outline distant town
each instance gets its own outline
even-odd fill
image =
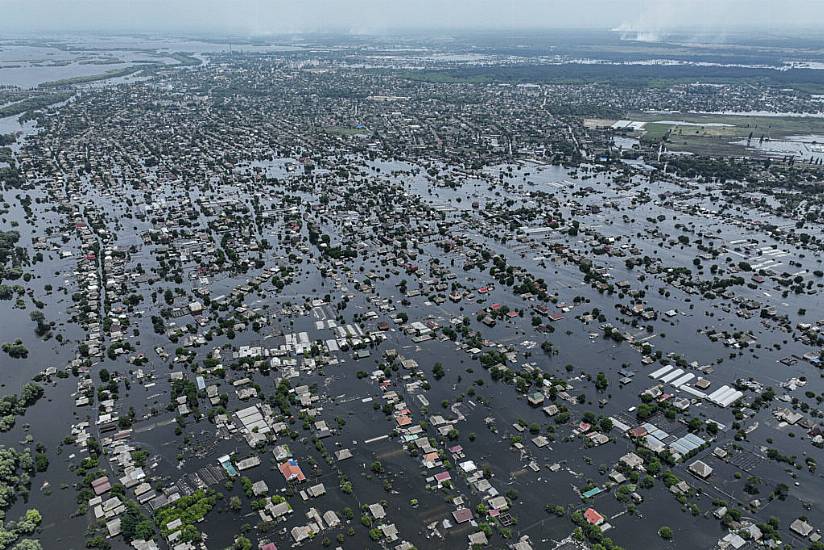
[[[290,548],[479,549],[824,549],[824,481],[816,463],[824,454],[824,70],[824,42],[796,48],[780,40],[739,37],[733,47],[674,37],[663,43],[634,41],[604,30],[559,33],[457,34],[449,40],[417,33],[394,37],[306,35],[260,39],[163,36],[0,38],[0,519],[0,549],[271,550]]]

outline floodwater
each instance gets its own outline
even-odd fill
[[[354,373],[377,369],[381,351],[393,347],[415,358],[427,373],[436,360],[444,363],[448,374],[427,392],[431,414],[451,414],[439,406],[442,400],[457,401],[462,418],[455,427],[463,434],[477,433],[477,440],[460,439],[468,458],[491,468],[493,484],[501,490],[518,492],[516,533],[529,535],[538,548],[569,535],[570,522],[545,514],[545,503],[582,507],[571,488],[602,477],[597,470],[633,448],[624,438],[599,448],[587,448],[563,426],[549,448],[531,449],[526,457],[508,445],[516,421],[547,423],[543,411],[528,407],[509,384],[492,382],[480,364],[447,340],[413,345],[395,329],[369,359],[354,361],[349,354],[340,354],[341,364],[301,376],[301,383],[318,385],[326,420],[341,416],[347,423],[343,432],[323,441],[328,450],[350,447],[355,458],[329,468],[297,421],[298,441],[289,442],[313,482],[324,482],[328,495],[318,502],[289,498],[298,519],[313,505],[324,511],[389,499],[389,519],[397,525],[402,536],[420,548],[444,548],[463,543],[468,532],[465,528],[440,529],[446,539],[433,538],[424,525],[450,512],[442,493],[422,490],[423,478],[430,474],[393,439],[366,444],[367,440],[391,432],[391,420],[362,399],[380,400],[380,389]],[[637,365],[638,355],[630,346],[590,335],[598,326],[584,326],[573,316],[594,306],[609,313],[626,299],[618,293],[605,296],[582,282],[578,266],[535,260],[548,242],[563,242],[582,248],[584,236],[553,234],[526,247],[512,242],[502,243],[483,231],[468,229],[470,236],[514,265],[545,279],[560,302],[572,304],[577,297],[583,303],[556,325],[559,330],[548,338],[559,345],[559,355],[547,358],[537,348],[529,361],[583,389],[580,373],[598,369],[610,378],[610,411],[631,423],[631,414],[626,413],[648,381],[642,368],[635,381],[621,389],[616,382],[622,364]],[[782,338],[761,326],[757,319],[735,320],[734,329],[756,332],[762,347],[754,354],[729,359],[727,350],[697,332],[709,324],[734,327],[718,306],[673,289],[668,297],[656,291],[665,286],[651,277],[643,281],[619,260],[608,263],[611,278],[649,286],[645,302],[659,312],[675,307],[680,313],[675,319],[654,321],[655,346],[684,353],[701,364],[712,364],[723,357],[711,379],[716,387],[745,375],[777,383],[786,377],[802,375],[809,369],[802,362],[792,367],[776,367],[779,357],[805,351],[802,345],[791,341],[779,351],[771,347]],[[154,475],[164,486],[236,449],[241,458],[255,453],[236,440],[215,439],[212,425],[187,421],[190,441],[186,447],[174,433],[173,415],[165,410],[170,398],[165,380],[170,368],[153,362],[146,368],[159,379],[155,387],[134,383],[120,395],[119,409],[133,406],[143,414],[155,409],[154,417],[136,423],[133,441],[150,452]],[[71,378],[46,389],[50,406],[35,406],[20,422],[35,425],[33,435],[48,446],[53,467],[34,481],[38,488],[47,479],[53,488],[50,495],[34,490],[30,503],[38,507],[66,547],[81,547],[84,518],[69,519],[74,506],[72,490],[58,488],[74,481],[62,463],[71,446],[56,454],[69,425],[90,412],[75,409],[70,397],[75,381]],[[672,548],[709,548],[723,533],[715,520],[687,515],[660,483],[643,495],[655,504],[640,506],[641,516],[628,515],[608,491],[591,503],[616,526],[607,534],[628,549],[659,544],[654,531],[641,526],[672,525],[677,536]],[[524,165],[488,167],[486,174],[495,180],[502,177],[510,198],[528,204],[531,192],[540,191],[594,205],[612,201],[629,206],[630,194],[614,188],[608,174],[583,175],[559,166]],[[667,235],[679,233],[676,224],[687,224],[708,232],[719,228],[718,239],[754,238],[762,248],[777,244],[799,261],[801,252],[703,216],[680,213],[649,202],[634,209],[628,222],[613,213],[595,213],[582,217],[582,226],[619,240],[654,226]],[[502,201],[501,188],[480,177],[467,177],[457,188],[435,187],[424,174],[410,175],[411,163],[378,160],[367,165],[434,207],[449,207],[455,214]],[[246,302],[265,309],[288,332],[308,331],[311,339],[330,337],[315,328],[311,315],[284,318],[275,314],[279,302],[336,291],[331,281],[309,276],[299,278],[278,298],[254,292]],[[529,307],[501,285],[480,303],[445,303],[436,307],[419,298],[404,308],[412,320],[434,317],[442,325],[452,317],[465,315],[474,320],[475,311],[496,302],[516,307]],[[241,494],[238,483],[232,489],[216,486],[226,497],[202,525],[212,547],[230,546],[240,518],[225,511],[226,498]],[[536,337],[527,315],[482,331],[486,337],[522,350]],[[815,500],[808,488],[819,481],[813,475],[799,471],[800,487],[782,507],[770,510],[786,522],[801,514],[820,519],[821,509],[803,510],[803,503]],[[30,344],[39,354],[27,362],[14,362],[22,380],[43,365],[62,366],[71,354],[57,346]],[[636,238],[632,241],[671,265],[690,265],[693,254],[688,248],[659,247],[655,238]],[[173,353],[174,345],[154,334],[147,315],[133,319],[140,335],[129,339],[147,351],[158,345]],[[58,261],[52,256],[38,272],[38,283],[66,284],[74,260]],[[275,492],[284,487],[269,452],[262,453],[263,464],[247,473],[253,480],[264,479]],[[263,335],[246,330],[230,341],[224,336],[211,341],[209,348],[273,342]],[[392,498],[364,466],[380,459],[396,494]],[[253,162],[272,177],[291,178],[286,166],[294,159]],[[463,272],[459,265],[452,268],[461,283],[474,288],[488,282],[490,276],[478,271]],[[5,325],[5,338],[20,334],[28,313],[8,310],[15,322]],[[146,224],[130,219],[137,229],[118,232],[119,245],[134,244]],[[374,281],[377,296],[394,295],[399,276]],[[810,304],[805,296],[790,296],[769,302],[790,310]],[[66,299],[57,293],[47,301],[47,317],[59,319]],[[249,374],[267,396],[274,392],[276,376]],[[644,190],[658,193],[677,189],[672,183],[635,181]],[[530,458],[543,465],[562,461],[562,470],[532,472],[524,467]],[[343,495],[336,487],[339,473],[344,473],[354,485],[356,497]],[[366,296],[356,293],[348,308],[363,313],[372,307]],[[785,479],[781,469],[766,463],[759,474],[772,481]],[[416,397],[399,388],[419,420],[425,418]],[[106,367],[127,377],[133,368],[120,358]],[[244,275],[215,282],[214,293],[244,281]],[[698,409],[729,424],[728,413],[702,405]],[[808,443],[784,441],[781,447],[802,455]],[[729,481],[721,489],[742,498],[741,485]],[[145,248],[131,259],[151,266],[151,256]],[[243,509],[239,522],[257,523],[252,510]],[[765,430],[753,432],[751,447],[764,443]],[[425,254],[440,255],[434,243],[420,242]],[[364,530],[358,528],[354,544],[368,545]],[[370,257],[362,267],[381,272],[381,265]],[[583,409],[599,411],[592,391]],[[66,411],[56,423],[44,419],[54,410]],[[288,545],[288,534],[275,532],[268,537]],[[470,397],[465,390],[478,379],[485,380]],[[458,491],[470,496],[471,488],[457,478]],[[642,220],[665,212],[666,218],[653,224]],[[675,434],[686,429],[675,422],[666,428]],[[718,479],[731,479],[732,471],[721,468]],[[497,433],[487,428],[486,417],[494,417]],[[703,488],[712,498],[722,494],[709,485]],[[744,294],[765,301],[759,292],[741,289]],[[4,440],[11,445],[20,432],[10,432]],[[820,380],[811,380],[810,389],[821,392]],[[230,410],[245,406],[232,397]],[[21,503],[12,509],[11,517],[25,509]],[[575,367],[569,375],[562,369],[567,363]],[[589,186],[601,193],[580,194]],[[416,508],[407,503],[412,497],[420,501]],[[444,165],[441,173],[457,173]],[[316,476],[311,463],[321,465]],[[97,197],[105,206],[112,199]]]
[[[676,202],[666,203],[656,197],[683,192],[675,183],[634,179],[631,188],[618,188],[611,176],[530,163],[487,167],[481,174],[464,175],[457,167],[440,165],[438,175],[457,181],[454,187],[436,184],[414,163],[385,160],[366,163],[366,173],[415,196],[456,224],[473,211],[499,208],[507,198],[526,208],[535,202],[538,191],[556,197],[565,217],[580,220],[582,231],[575,236],[552,230],[525,243],[496,237],[506,229],[495,222],[467,222],[459,231],[515,266],[545,280],[558,304],[576,304],[549,336],[537,335],[530,325],[529,303],[501,284],[484,298],[435,306],[422,296],[403,308],[412,320],[431,318],[444,326],[454,317],[466,316],[487,338],[531,355],[514,366],[517,370],[526,361],[574,385],[574,394],[586,394],[583,405],[571,406],[577,419],[583,411],[602,413],[596,400],[607,397],[609,413],[634,424],[629,408],[638,403],[638,394],[652,384],[633,347],[602,338],[596,322],[585,324],[574,317],[597,306],[623,331],[713,368],[713,388],[749,376],[775,387],[790,377],[807,376],[809,390],[821,395],[824,383],[803,360],[787,367],[777,362],[790,355],[802,356],[809,348],[783,332],[764,325],[758,315],[744,319],[725,309],[730,302],[691,295],[624,263],[624,258],[592,253],[594,234],[617,245],[633,244],[666,267],[694,267],[695,247],[666,243],[667,238],[689,231],[711,235],[719,243],[753,240],[722,255],[755,262],[767,261],[775,272],[803,272],[806,277],[821,264],[821,256],[771,236],[748,223],[754,221],[786,226],[788,221],[753,210],[708,214],[716,205],[717,190],[708,185]],[[425,394],[431,406],[425,412],[416,395],[397,385],[418,421],[431,415],[460,416],[456,429],[477,439],[460,438],[468,459],[491,468],[493,484],[502,492],[517,491],[515,533],[530,535],[536,548],[547,548],[570,533],[570,521],[547,515],[542,506],[557,503],[576,509],[592,504],[615,526],[607,534],[627,549],[661,546],[653,526],[672,525],[676,536],[671,548],[710,548],[724,532],[716,520],[706,517],[713,498],[747,499],[735,465],[713,461],[717,473],[712,483],[702,484],[677,465],[676,474],[705,491],[698,517],[686,513],[660,482],[645,493],[639,516],[627,514],[609,490],[586,505],[570,489],[604,477],[599,470],[634,448],[628,440],[613,433],[615,442],[589,449],[563,425],[549,447],[520,453],[509,444],[515,422],[549,424],[542,410],[530,408],[510,385],[493,381],[479,363],[452,342],[437,340],[416,345],[394,328],[369,358],[355,361],[349,353],[338,353],[340,364],[302,375],[299,382],[317,386],[326,420],[346,419],[346,429],[324,441],[327,449],[350,448],[355,458],[328,467],[297,420],[292,426],[300,435],[291,445],[312,482],[326,483],[327,496],[318,502],[289,498],[299,519],[312,506],[337,510],[358,506],[388,499],[389,518],[417,548],[446,548],[465,545],[468,528],[440,529],[445,539],[433,538],[425,526],[454,510],[443,492],[422,488],[429,473],[392,438],[370,443],[366,441],[392,432],[393,422],[364,399],[380,402],[381,390],[355,372],[376,370],[381,353],[392,346],[418,362],[427,374],[439,360],[448,372]],[[34,478],[29,502],[18,501],[8,513],[12,519],[33,505],[44,513],[44,547],[82,548],[87,517],[72,518],[76,477],[66,467],[83,459],[74,447],[60,445],[72,424],[96,415],[74,406],[75,378],[45,383],[46,396],[0,438],[3,445],[17,445],[27,432],[47,446],[52,467]],[[130,389],[123,388],[117,408],[140,411],[132,441],[148,451],[157,485],[167,485],[237,449],[239,458],[255,453],[238,440],[216,438],[208,420],[187,421],[188,444],[176,435],[167,377],[174,368],[153,357],[144,370],[156,375],[157,385],[147,387],[133,380],[125,358],[107,362],[105,367],[131,381]],[[16,308],[14,301],[0,303],[0,342],[22,337],[30,352],[28,359],[1,361],[3,392],[12,393],[46,367],[63,368],[84,336],[70,321],[77,257],[61,257],[61,249],[76,250],[79,242],[73,235],[67,244],[55,239],[43,262],[34,265],[31,286],[66,343],[38,341],[27,309]],[[337,288],[330,279],[321,279],[311,261],[282,294],[259,292],[248,295],[245,302],[264,311],[271,323],[260,333],[245,329],[233,339],[221,335],[207,346],[275,345],[274,328],[308,332],[312,341],[330,334],[315,328],[313,317],[280,315],[282,303],[330,293],[353,293],[346,316],[375,309],[368,297],[350,289],[361,268],[383,275],[373,281],[376,296],[398,298],[397,283],[408,274],[395,274],[375,257],[353,261],[353,276]],[[614,312],[631,299],[621,293],[603,294],[583,282],[579,266],[551,258],[553,244],[564,244],[594,258],[613,282],[625,280],[644,292],[645,303],[659,312],[676,309],[677,316],[633,324]],[[42,188],[3,191],[8,208],[3,225],[15,222],[23,245],[64,222],[50,207]],[[765,492],[789,478],[780,466],[758,458],[760,447],[779,437],[782,451],[800,456],[816,454],[807,441],[787,436],[764,410],[756,417],[761,426],[743,443],[741,454],[757,457]],[[816,491],[822,475],[798,470],[788,501],[767,509],[786,525],[801,514],[820,524],[824,516]],[[150,247],[141,245],[140,235],[150,223],[126,218],[122,200],[94,194],[89,186],[89,196],[114,220],[122,220],[115,245],[138,247],[128,265],[157,266]],[[783,295],[771,280],[758,288],[735,287],[736,295],[792,314],[805,308],[808,323],[824,317],[819,295]],[[225,511],[227,498],[242,494],[239,485],[214,487],[226,496],[202,525],[213,549],[229,546],[241,523],[257,524],[256,514],[245,505],[240,517]],[[462,270],[463,257],[444,255],[433,241],[421,241],[422,255],[439,258],[466,288],[477,288],[491,281],[488,271]],[[146,352],[158,345],[173,355],[176,345],[153,332],[149,315],[133,315],[128,340]],[[242,165],[287,182],[304,172],[295,159],[278,157]],[[701,330],[752,331],[758,345],[742,351],[709,341]],[[482,329],[474,314],[494,302],[525,310],[524,316]],[[268,448],[249,477],[266,480],[274,493],[284,486]],[[214,295],[226,293],[251,275],[217,275],[209,284]],[[582,375],[603,371],[611,382],[606,395],[595,394]],[[381,460],[396,494],[389,494],[367,468],[373,460]],[[730,427],[732,413],[701,403],[693,409]],[[0,131],[34,133],[35,125],[11,117],[0,120]],[[25,193],[38,200],[35,225],[27,224],[19,196]],[[273,394],[278,374],[250,374],[266,396]],[[638,373],[624,388],[616,383],[625,363]],[[354,483],[354,497],[336,490],[340,473]],[[537,346],[544,337],[557,345],[559,354],[546,357]],[[314,194],[282,186],[273,191],[312,199]],[[473,490],[456,474],[457,492],[471,499]],[[270,536],[285,548],[290,537],[279,528]],[[363,529],[346,545],[369,546]],[[686,427],[675,421],[665,426],[672,434],[685,434]],[[524,217],[520,225],[540,229],[544,221]],[[150,289],[142,288],[142,310],[151,308]],[[229,410],[246,406],[232,395]],[[525,467],[532,458],[540,465],[538,473]],[[190,291],[199,283],[187,279],[180,285]],[[545,467],[555,462],[563,464],[557,473]],[[486,419],[493,418],[497,431],[489,429]],[[714,262],[704,261],[704,277]],[[234,189],[234,195],[245,197],[246,190]],[[653,200],[636,201],[641,192]],[[812,146],[810,139],[791,142]],[[232,392],[225,381],[220,391]],[[199,189],[185,190],[196,198]]]
[[[437,361],[444,362],[448,374],[426,394],[434,410],[442,400],[452,400],[474,380],[485,380],[474,398],[466,395],[459,409],[464,419],[457,426],[462,433],[480,434],[474,441],[461,440],[469,458],[491,467],[494,482],[502,491],[517,490],[524,504],[516,506],[520,534],[529,534],[535,543],[561,539],[570,532],[568,520],[547,518],[543,504],[581,505],[570,488],[601,477],[597,469],[632,448],[624,440],[596,449],[585,448],[579,438],[558,438],[549,449],[531,450],[529,455],[543,465],[563,459],[562,471],[523,474],[526,459],[507,445],[515,421],[545,423],[543,412],[527,407],[509,385],[492,382],[480,365],[450,342],[433,341],[410,349],[408,339],[393,331],[371,358],[357,362],[343,355],[341,364],[303,377],[301,382],[333,388],[323,402],[327,420],[339,416],[348,420],[343,435],[326,440],[327,448],[350,447],[356,457],[338,466],[353,483],[359,502],[336,491],[334,470],[321,466],[328,492],[323,511],[386,499],[381,483],[368,477],[362,465],[380,459],[401,498],[391,498],[390,516],[405,537],[421,548],[462,544],[467,532],[451,530],[441,542],[424,529],[435,511],[444,511],[443,495],[421,490],[422,466],[391,439],[372,444],[362,442],[391,431],[391,421],[360,399],[381,396],[375,386],[355,376],[355,370],[375,370],[380,349],[395,347],[414,357],[426,370]],[[439,175],[459,182],[455,187],[437,185],[409,162],[377,161],[366,164],[425,203],[451,217],[499,205],[507,196],[527,207],[539,191],[584,206],[601,206],[609,200],[630,214],[631,220],[608,210],[579,216],[584,227],[622,243],[632,242],[670,266],[692,265],[694,249],[658,246],[658,239],[636,236],[652,227],[668,235],[678,234],[677,224],[716,234],[723,242],[752,237],[763,248],[780,245],[790,259],[801,261],[802,251],[708,216],[677,212],[651,202],[629,208],[633,194],[614,188],[609,174],[585,174],[560,167],[534,164],[491,166],[480,175],[466,176],[454,167],[439,165]],[[652,322],[655,347],[682,353],[701,364],[716,364],[715,387],[749,376],[774,384],[809,371],[804,363],[777,368],[779,358],[806,352],[805,346],[763,328],[758,319],[733,319],[713,303],[668,287],[652,277],[643,280],[619,259],[596,258],[606,263],[610,278],[647,287],[645,302],[656,311],[679,310],[677,318]],[[28,359],[4,362],[4,391],[13,392],[47,366],[64,367],[83,335],[69,320],[76,257],[61,258],[58,245],[33,270],[43,311],[67,341],[38,342],[27,310],[4,302],[0,339],[7,342],[21,336],[31,352]],[[135,383],[120,397],[119,408],[133,407],[152,417],[137,423],[134,440],[149,452],[159,484],[166,485],[236,449],[245,457],[242,442],[214,440],[212,428],[205,420],[186,428],[193,440],[184,448],[165,407],[170,399],[165,379],[170,369],[161,364],[146,369],[155,374],[159,384],[148,388]],[[52,491],[33,491],[30,505],[37,506],[68,548],[82,546],[84,518],[69,519],[76,506],[70,485],[76,480],[63,463],[73,446],[57,453],[70,425],[90,414],[73,406],[74,378],[47,387],[47,401],[32,408],[1,441],[13,445],[27,422],[34,426],[32,435],[48,447],[53,467],[34,481],[38,489],[47,480]],[[623,389],[615,384],[622,364],[637,365],[638,353],[627,345],[592,336],[599,328],[580,324],[571,312],[550,339],[558,344],[559,355],[545,358],[539,350],[529,359],[537,366],[581,386],[580,371],[602,370],[612,382],[610,411],[627,411],[647,382],[644,372]],[[609,313],[628,300],[619,293],[607,296],[582,283],[578,266],[535,259],[551,256],[546,247],[557,242],[586,250],[585,238],[553,233],[526,246],[497,240],[485,229],[466,227],[467,235],[512,264],[546,280],[559,303],[582,302],[577,311],[596,306]],[[658,544],[653,531],[633,528],[642,523],[677,524],[675,548],[708,547],[721,535],[716,522],[675,515],[683,513],[662,486],[645,495],[656,505],[642,507],[642,516],[618,515],[610,535],[627,548]],[[405,308],[411,320],[434,316],[441,325],[462,314],[473,320],[476,311],[495,302],[526,309],[530,307],[499,286],[481,303],[442,304],[436,308],[417,299]],[[3,193],[11,208],[5,218],[18,223],[22,244],[61,222],[55,213],[38,207],[36,229],[27,224],[15,190]],[[709,327],[757,333],[761,348],[736,357],[698,332]],[[524,351],[536,337],[524,317],[482,330],[485,336]],[[213,547],[229,546],[238,517],[221,511],[226,505],[220,503],[203,526]],[[738,288],[742,296],[790,311],[810,306],[808,297]],[[253,161],[247,168],[260,169],[269,177],[285,180],[302,175],[302,166],[293,158]],[[174,346],[153,332],[148,314],[132,320],[140,335],[129,338],[144,351],[159,346],[173,354]],[[330,283],[309,273],[287,288],[294,300],[334,291]],[[814,495],[803,489],[814,484],[814,477],[803,472],[798,477],[806,481],[781,512],[791,520]],[[147,223],[130,220],[117,232],[120,246],[138,245]],[[264,463],[249,474],[255,479],[265,479],[271,487],[282,487],[270,453],[264,453]],[[262,336],[248,330],[232,340],[217,337],[209,346],[259,344]],[[453,270],[468,288],[485,285],[491,277],[478,271],[463,272],[458,264]],[[60,79],[69,67],[29,67],[24,70],[41,71],[30,82]],[[289,319],[288,331],[308,331],[312,339],[321,338],[310,317]],[[636,187],[652,195],[680,190],[670,183],[634,181]],[[592,503],[607,516],[620,514],[623,508],[607,493]],[[213,295],[227,293],[245,277],[228,276],[211,281]],[[20,125],[17,116],[0,120],[2,132],[36,132],[33,122]],[[312,444],[297,442],[301,464],[324,463]],[[395,295],[398,276],[375,281],[376,292],[383,296]],[[252,374],[266,396],[274,392],[275,377]],[[155,263],[148,249],[142,247],[131,259],[150,269]],[[248,297],[255,307],[275,308],[277,303],[263,294]],[[127,376],[132,367],[122,359],[107,363],[110,370]],[[105,210],[115,213],[120,207],[107,197],[94,197]],[[349,307],[362,312],[371,307],[365,297],[358,295]],[[806,442],[784,442],[783,447],[799,454],[806,452]],[[291,498],[298,518],[313,504]],[[708,408],[705,414],[731,424],[726,414]],[[433,258],[441,254],[433,243],[419,244]],[[40,189],[26,190],[35,200],[48,198]],[[485,419],[494,417],[499,433],[491,433]],[[382,267],[370,258],[362,267],[379,271]],[[57,423],[46,420],[55,410],[64,412]],[[767,437],[757,430],[753,435],[753,447]],[[621,327],[645,338],[643,327]],[[695,198],[694,204],[712,208],[710,200]],[[414,497],[421,503],[414,509],[403,503]],[[21,502],[10,511],[10,518],[24,510]],[[812,147],[814,139],[797,140],[799,146]],[[406,398],[421,417],[414,395]],[[819,393],[820,380],[814,380],[809,388]],[[567,363],[576,369],[570,376],[562,369]],[[644,222],[664,212],[664,221]],[[228,497],[241,492],[218,487]],[[820,517],[821,510],[806,511],[807,516]],[[40,290],[48,283],[55,289],[49,294]],[[522,220],[523,225],[541,225],[537,220]],[[771,472],[775,480],[783,479],[780,470]],[[460,491],[472,491],[458,480]],[[358,543],[368,544],[359,530]],[[784,223],[764,216],[763,222]],[[275,535],[281,545],[288,537]],[[242,406],[233,398],[229,407]],[[584,408],[598,409],[591,401]]]
[[[807,161],[811,160],[816,162],[820,160],[824,161],[824,146],[814,138],[821,138],[821,136],[797,136],[802,138],[807,137],[814,139],[796,139],[795,136],[786,139],[773,139],[761,141],[754,139],[750,141],[748,149],[759,152],[768,156],[778,157],[795,156]],[[740,145],[747,146],[747,140],[731,142],[736,145]]]
[[[56,38],[53,44],[29,44],[8,40],[0,40],[0,85],[18,86],[22,88],[32,88],[44,83],[77,77],[93,76],[133,66],[137,63],[177,63],[167,55],[177,52],[191,52],[197,54],[226,52],[230,50],[262,53],[300,51],[304,49],[300,44],[248,43],[233,44],[226,42],[213,42],[191,39],[143,36],[127,37],[89,36],[80,41],[75,35]]]
[[[93,76],[103,74],[111,70],[117,70],[131,66],[131,64],[120,63],[108,65],[98,65],[94,64],[84,65],[74,63],[64,66],[33,66],[9,68],[0,68],[0,83],[27,88],[32,88],[44,83],[77,77]]]
[[[626,150],[632,149],[635,146],[639,145],[640,142],[637,138],[633,138],[621,136],[614,136],[613,141],[616,147],[621,147]]]

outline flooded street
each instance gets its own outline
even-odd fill
[[[8,548],[261,549],[302,547],[387,548],[724,548],[813,545],[824,519],[817,462],[822,446],[823,243],[819,123],[789,113],[810,109],[816,99],[758,83],[706,84],[676,78],[667,86],[544,79],[542,70],[631,71],[656,64],[615,53],[623,40],[601,35],[602,61],[562,43],[530,55],[516,36],[507,47],[475,44],[473,36],[403,48],[380,37],[244,39],[138,36],[0,40],[0,222],[0,345],[0,485]],[[769,125],[711,112],[758,112],[765,104],[788,115]]]

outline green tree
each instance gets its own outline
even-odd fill
[[[596,376],[595,386],[598,391],[602,391],[606,390],[609,384],[608,380],[606,376],[603,372],[598,372]]]
[[[41,544],[38,540],[28,539],[23,539],[18,542],[13,548],[12,550],[44,550]]]
[[[236,537],[234,542],[233,549],[236,550],[252,550],[252,542],[246,537],[241,535]]]

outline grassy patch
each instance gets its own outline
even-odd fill
[[[93,82],[120,77],[127,76],[151,67],[152,66],[140,65],[119,69],[111,70],[101,74],[85,76],[80,76],[53,81],[43,83],[38,86],[40,88],[49,88],[62,87]]]
[[[756,142],[762,137],[778,141],[796,135],[817,134],[824,135],[824,119],[808,117],[776,117],[698,114],[671,114],[629,113],[626,119],[647,122],[641,134],[641,140],[650,143],[657,143],[666,138],[668,147],[673,150],[713,155],[748,155],[746,147],[731,143],[751,138]],[[666,124],[671,121],[682,121],[693,125]]]

